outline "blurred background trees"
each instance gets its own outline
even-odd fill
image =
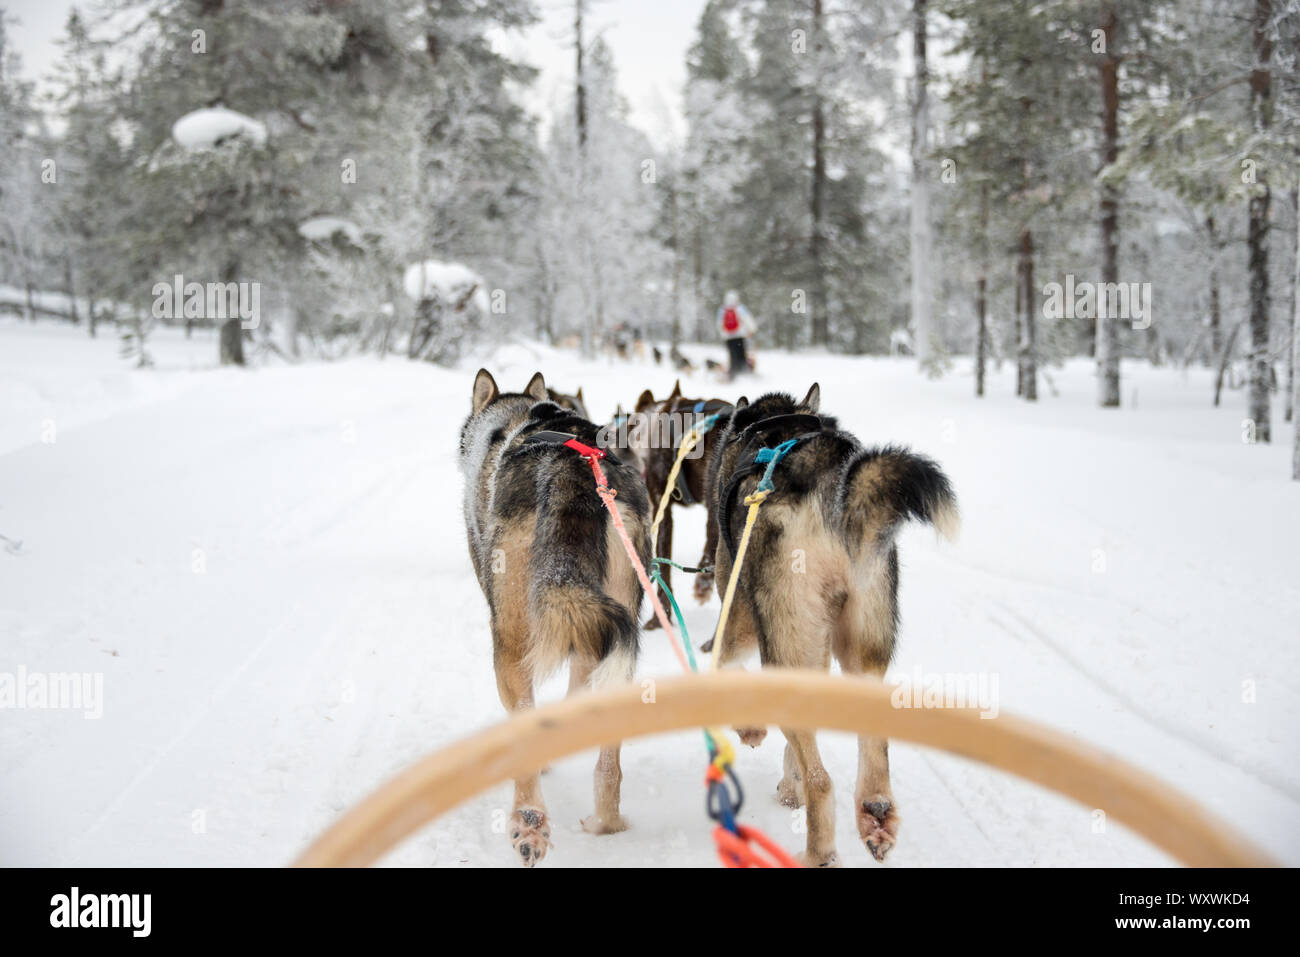
[[[653,135],[633,122],[599,21],[615,12],[583,0],[565,6],[571,29],[549,41],[572,50],[573,83],[540,108],[527,95],[536,71],[505,54],[502,39],[538,21],[530,0],[90,0],[69,14],[58,63],[40,95],[0,17],[0,310],[100,326],[117,323],[137,352],[153,322],[226,327],[220,359],[394,351],[449,362],[476,342],[523,336],[595,350],[620,335],[669,343],[713,339],[713,314],[725,290],[736,287],[759,320],[758,345],[917,355],[932,375],[971,355],[979,395],[986,363],[1014,362],[1022,398],[1050,396],[1052,368],[1072,355],[1097,359],[1099,405],[1124,405],[1123,360],[1212,366],[1221,390],[1246,386],[1257,441],[1270,439],[1271,406],[1293,407],[1300,12],[1271,0],[1045,0],[702,0],[694,35],[681,38],[687,64],[676,136]],[[153,287],[178,275],[201,282],[259,282],[263,316],[254,330],[211,316],[156,315]],[[1151,283],[1150,325],[1082,313],[1062,320],[1044,314],[1045,288],[1068,279],[1092,283]],[[478,276],[473,291],[403,283],[412,264],[432,262],[435,276]]]

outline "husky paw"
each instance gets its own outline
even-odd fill
[[[594,814],[582,820],[581,824],[584,831],[594,835],[607,835],[621,832],[628,829],[629,825],[625,818],[620,815],[615,815],[611,818],[603,818],[599,815]]]
[[[868,850],[877,861],[883,861],[896,842],[900,818],[890,799],[883,795],[877,795],[869,799],[861,801],[857,810],[857,822],[860,835]]]
[[[698,573],[695,578],[693,587],[694,595],[698,603],[703,604],[707,603],[712,596],[715,585],[715,576],[713,571]]]
[[[832,851],[815,854],[807,851],[798,853],[795,857],[801,866],[809,868],[815,867],[822,868],[838,868],[842,866],[839,856],[836,851]]]
[[[744,728],[734,728],[742,743],[752,748],[758,747],[765,739],[768,733],[766,727],[746,727]]]
[[[659,629],[661,628],[657,615],[652,614],[649,620],[642,626],[643,630],[649,631]]]
[[[804,806],[805,798],[799,779],[786,777],[777,784],[776,794],[778,802],[784,806],[795,810]]]
[[[512,845],[524,866],[531,868],[543,858],[551,846],[549,821],[542,810],[532,807],[518,808],[511,817],[509,832]]]

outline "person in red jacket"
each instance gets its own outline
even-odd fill
[[[738,375],[752,370],[747,354],[747,340],[755,331],[754,320],[747,308],[740,302],[738,293],[732,290],[725,293],[722,307],[718,310],[717,319],[719,330],[727,346],[730,363],[729,375],[733,379]]]

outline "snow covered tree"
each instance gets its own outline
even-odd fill
[[[61,44],[62,58],[55,73],[58,85],[54,101],[65,127],[52,152],[58,172],[54,194],[56,199],[55,232],[62,239],[67,293],[74,308],[73,319],[77,320],[77,302],[85,297],[89,335],[95,336],[100,311],[113,311],[105,303],[124,294],[110,239],[120,230],[123,212],[132,202],[122,185],[132,179],[127,152],[115,128],[114,100],[121,95],[118,77],[108,69],[106,44],[92,34],[84,16],[74,7],[68,15]]]
[[[660,230],[665,201],[671,201],[671,178],[664,159],[643,134],[628,123],[628,107],[618,93],[614,66],[608,46],[600,38],[585,45],[582,126],[578,125],[574,99],[566,97],[555,107],[545,148],[544,180],[540,192],[540,216],[534,228],[541,229],[545,251],[538,256],[534,285],[547,291],[542,309],[553,334],[578,333],[589,350],[619,327],[670,334],[672,260]],[[577,325],[556,326],[556,316],[574,317]]]
[[[912,13],[913,53],[911,156],[911,306],[916,355],[924,368],[931,363],[936,337],[933,327],[932,250],[933,243],[930,204],[931,175],[927,167],[929,159],[929,69],[927,57],[927,0],[913,0]]]
[[[875,3],[818,3],[778,1],[707,6],[700,23],[687,90],[688,113],[706,119],[710,126],[691,133],[687,163],[695,178],[695,213],[709,232],[702,258],[711,289],[736,287],[759,317],[759,335],[784,346],[812,343],[852,349],[883,348],[903,273],[890,260],[906,246],[897,239],[897,202],[887,185],[887,165],[879,146],[880,119],[873,117],[872,105],[887,107],[894,51],[879,38],[891,28],[887,10]]]
[[[1082,124],[1091,113],[1081,81],[1084,51],[1078,49],[1068,12],[1055,3],[1040,4],[1030,9],[1009,0],[953,0],[943,11],[962,27],[954,52],[970,59],[967,75],[954,81],[947,101],[953,133],[949,146],[969,202],[978,197],[979,208],[999,211],[998,221],[986,226],[983,211],[976,220],[980,230],[991,229],[994,248],[1014,257],[1015,349],[1017,356],[1017,395],[1036,401],[1041,347],[1037,317],[1042,299],[1034,278],[1036,266],[1048,253],[1043,241],[1062,221],[1077,218],[1087,173],[1082,151],[1088,139]]]
[[[47,228],[50,214],[49,177],[57,173],[48,164],[40,146],[44,130],[33,100],[33,84],[22,77],[19,56],[9,43],[7,14],[0,10],[0,283],[13,285],[21,290],[21,308],[28,319],[35,319],[33,296],[38,287],[44,257],[41,240]]]

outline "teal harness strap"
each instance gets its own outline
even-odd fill
[[[713,413],[700,422],[695,427],[699,435],[703,436],[717,424],[721,417],[721,413]]]
[[[785,441],[774,448],[760,448],[753,459],[757,465],[766,463],[767,467],[756,489],[759,492],[770,492],[774,490],[772,478],[776,466],[795,446],[799,441],[801,437],[797,437]]]
[[[659,564],[668,564],[681,569],[683,567],[669,559],[653,558],[652,563],[651,579],[667,596],[678,623],[680,635],[688,657],[692,671],[698,671],[698,669],[683,613],[673,593],[664,580],[658,568]]]

